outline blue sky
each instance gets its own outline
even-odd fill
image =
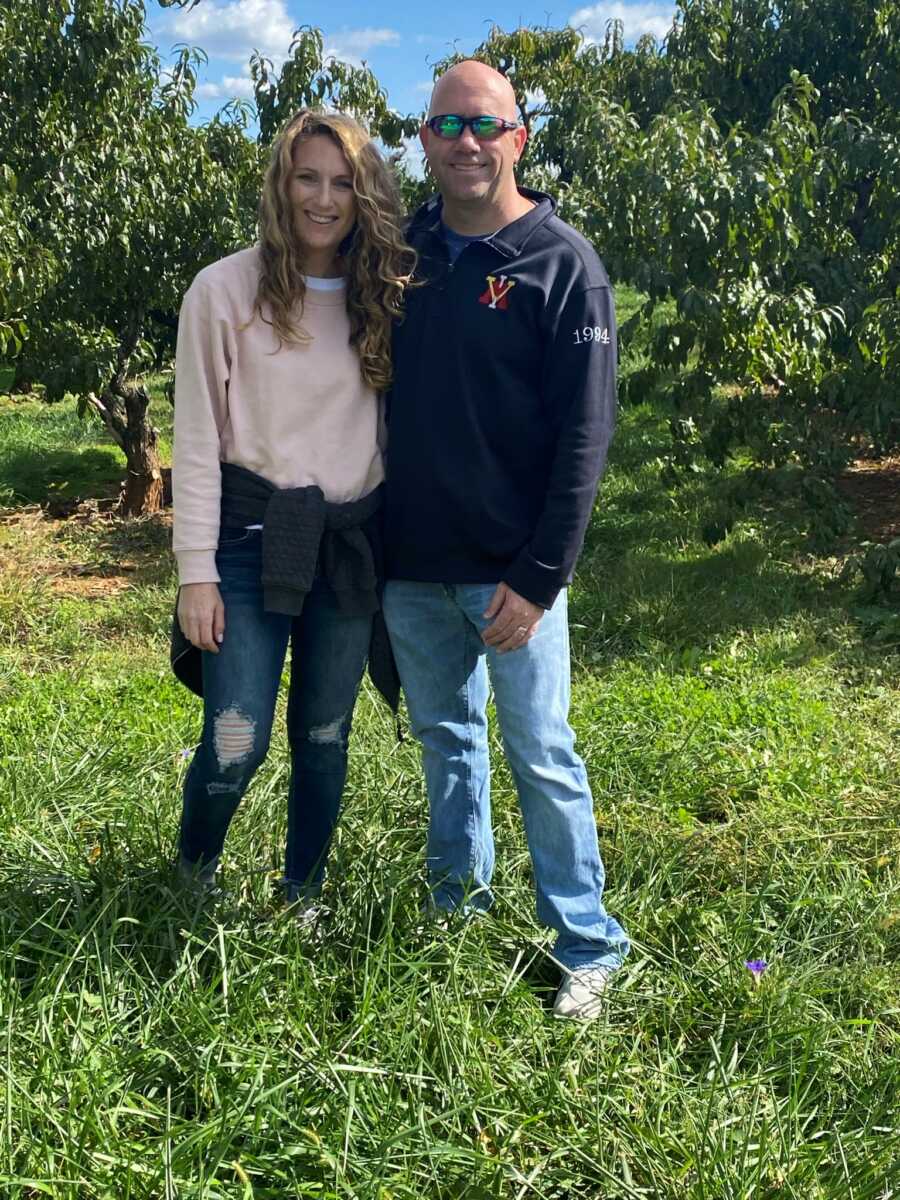
[[[455,47],[468,53],[488,34],[492,22],[507,30],[523,25],[577,26],[590,38],[602,40],[608,19],[623,19],[626,40],[631,42],[647,31],[662,38],[671,23],[675,0],[619,0],[587,6],[548,0],[459,0],[453,5],[423,5],[404,0],[381,6],[354,0],[200,0],[191,11],[148,4],[150,36],[166,59],[174,44],[186,42],[203,48],[210,59],[200,78],[198,119],[205,120],[232,97],[250,95],[247,62],[254,47],[277,63],[287,55],[293,29],[305,24],[321,28],[328,51],[349,62],[367,61],[387,92],[391,106],[404,113],[420,111],[426,105],[432,82],[432,64]]]

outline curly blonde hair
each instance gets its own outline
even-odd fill
[[[356,204],[356,226],[340,248],[347,279],[347,303],[351,332],[350,343],[357,348],[363,380],[375,390],[385,390],[391,383],[390,335],[392,319],[401,317],[404,290],[410,281],[417,258],[402,236],[400,195],[388,167],[366,130],[354,119],[343,114],[301,109],[291,117],[273,144],[261,195],[258,220],[261,271],[254,311],[272,325],[280,343],[306,344],[311,338],[301,324],[305,293],[303,248],[294,231],[294,215],[286,192],[293,166],[292,155],[296,142],[316,136],[329,136],[343,153],[350,168]],[[269,316],[262,316],[265,303]]]

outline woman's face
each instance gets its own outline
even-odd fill
[[[287,186],[288,196],[294,215],[294,230],[310,259],[310,273],[314,273],[334,257],[341,242],[352,230],[356,217],[356,202],[353,188],[351,168],[341,149],[328,135],[317,134],[294,143],[292,154],[293,167]]]

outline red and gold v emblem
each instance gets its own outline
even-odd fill
[[[489,275],[486,277],[488,286],[484,293],[479,298],[479,302],[487,305],[492,309],[506,310],[508,306],[507,296],[510,290],[515,286],[516,282],[504,275],[498,276]]]

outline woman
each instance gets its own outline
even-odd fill
[[[184,782],[179,873],[205,887],[211,886],[230,820],[268,748],[279,683],[289,640],[292,654],[287,723],[292,758],[284,878],[288,898],[301,914],[313,914],[344,785],[352,710],[373,639],[380,566],[378,524],[383,474],[379,393],[390,384],[390,323],[397,315],[415,259],[401,238],[399,200],[390,173],[365,131],[349,117],[303,110],[293,117],[274,145],[261,196],[258,244],[201,270],[185,297],[180,318],[177,353],[174,462],[174,545],[180,585],[172,652],[176,673],[204,694],[204,732]],[[375,678],[392,700],[390,682]]]

